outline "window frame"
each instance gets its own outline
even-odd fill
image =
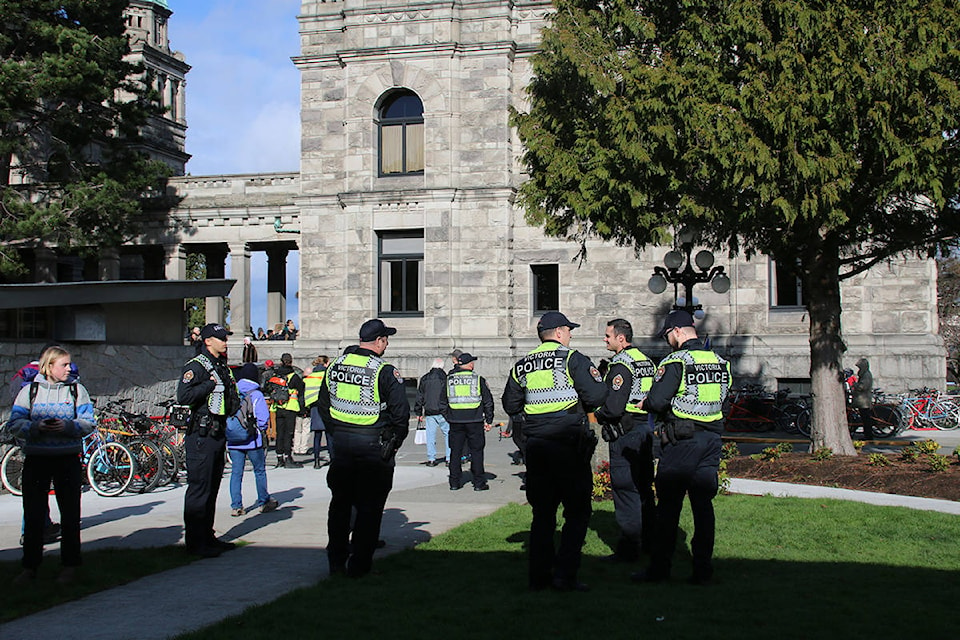
[[[780,271],[777,266],[777,261],[770,257],[769,264],[769,303],[771,309],[788,310],[806,309],[801,278],[795,276],[795,296],[796,302],[788,304],[781,304],[780,301],[781,277],[788,278],[791,274]],[[789,283],[785,282],[782,284],[786,285]]]
[[[559,298],[560,288],[559,263],[541,263],[539,264],[530,264],[531,283],[531,308],[534,314],[542,313],[550,311],[559,311]],[[553,281],[551,287],[553,290],[550,294],[556,304],[552,306],[540,305],[540,289],[539,285],[541,278],[546,276],[552,277]]]
[[[389,230],[377,231],[377,307],[379,316],[388,317],[424,317],[425,297],[424,291],[425,237],[422,229],[415,230]],[[386,307],[392,303],[392,299],[384,299],[384,264],[400,262],[401,266],[400,287],[400,299],[404,308],[398,311]],[[423,250],[419,253],[410,252],[400,253],[384,253],[384,239],[419,239],[423,244]],[[408,277],[408,266],[415,262],[418,266],[417,276],[418,290],[416,298],[417,309],[411,309],[405,308],[409,295],[407,291]],[[391,278],[390,291],[393,292],[393,279]]]
[[[408,89],[397,89],[384,94],[376,110],[375,119],[377,130],[377,177],[385,178],[411,176],[423,176],[425,168],[425,158],[421,158],[423,166],[417,170],[407,170],[409,147],[408,142],[408,133],[411,126],[420,125],[420,139],[421,155],[425,152],[424,131],[423,101],[416,93]],[[383,168],[384,156],[384,144],[383,135],[385,127],[400,127],[400,143],[401,171],[385,173]],[[385,109],[395,101],[405,96],[416,98],[420,105],[420,115],[388,118],[383,115]]]

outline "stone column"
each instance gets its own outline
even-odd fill
[[[278,323],[284,323],[286,319],[286,261],[288,253],[288,249],[270,249],[266,251],[268,259],[267,270],[267,322],[268,328],[273,328]]]
[[[205,257],[207,279],[223,279],[225,275],[225,264],[227,253],[226,247],[218,245],[211,245],[204,248],[202,252]],[[207,297],[205,301],[206,323],[224,323],[225,317],[224,299],[220,297]]]
[[[169,244],[163,246],[165,257],[165,266],[164,271],[166,280],[186,280],[186,274],[187,254],[182,244]]]
[[[120,260],[119,251],[115,248],[101,248],[98,266],[98,272],[97,277],[98,281],[115,281],[120,279]]]
[[[40,283],[50,283],[57,282],[57,254],[51,249],[44,246],[39,246],[34,249],[35,272],[34,277],[35,282]]]
[[[251,312],[250,277],[251,253],[246,243],[229,244],[231,264],[231,277],[237,281],[230,292],[230,327],[236,336],[241,337],[249,334],[248,329],[250,324]]]

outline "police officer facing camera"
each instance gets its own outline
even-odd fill
[[[358,578],[371,570],[373,555],[378,543],[384,506],[392,486],[395,462],[394,455],[407,435],[410,410],[400,375],[394,367],[381,359],[395,330],[378,319],[370,319],[362,325],[359,332],[360,344],[339,357],[328,367],[319,395],[317,407],[333,444],[327,482],[331,495],[328,517],[328,540],[327,553],[331,576],[339,573]],[[351,537],[351,516],[355,508],[356,514]]]
[[[200,330],[200,347],[197,355],[185,364],[177,389],[178,404],[190,406],[192,413],[185,440],[188,485],[184,497],[184,527],[185,545],[188,553],[205,557],[216,557],[223,551],[234,548],[234,544],[216,538],[213,527],[216,502],[224,467],[225,435],[226,418],[239,410],[240,401],[234,378],[226,363],[228,331],[220,324],[208,324]]]
[[[572,330],[581,325],[571,322],[560,312],[548,312],[542,316],[537,326],[541,344],[513,366],[502,396],[503,409],[511,416],[523,415],[523,429],[526,436],[526,494],[533,511],[529,547],[529,586],[533,591],[551,587],[563,591],[586,590],[586,586],[577,581],[582,549],[591,513],[592,478],[590,460],[597,441],[587,422],[587,413],[603,403],[608,392],[598,371],[586,356],[569,347]],[[557,508],[561,503],[564,509],[564,521],[558,550],[554,548]]]
[[[637,406],[646,396],[652,385],[656,368],[651,360],[632,344],[633,336],[632,326],[626,319],[618,318],[608,322],[604,339],[608,350],[615,352],[604,379],[609,391],[606,401],[594,414],[602,427],[602,437],[609,443],[610,477],[616,520],[621,530],[621,537],[610,560],[620,562],[634,562],[638,560],[642,548],[648,552],[652,549],[655,526],[656,506],[653,488],[654,476],[653,451],[653,416]]]
[[[695,330],[692,316],[685,310],[674,310],[668,314],[660,334],[675,351],[661,361],[651,388],[640,407],[659,416],[662,450],[656,477],[658,505],[656,535],[651,564],[647,570],[630,576],[635,582],[657,582],[669,578],[684,495],[689,495],[695,531],[692,541],[693,570],[689,583],[706,584],[713,576],[712,558],[715,536],[715,519],[712,501],[718,490],[718,472],[721,450],[721,435],[724,425],[722,407],[731,383],[730,364],[704,346]]]

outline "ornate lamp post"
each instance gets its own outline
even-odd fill
[[[713,290],[722,294],[730,289],[730,280],[722,266],[714,266],[714,256],[709,250],[700,250],[691,261],[694,234],[690,229],[684,229],[677,236],[682,252],[673,249],[664,256],[664,267],[658,265],[654,267],[654,275],[648,280],[648,287],[651,292],[659,294],[666,290],[668,282],[674,285],[674,310],[682,309],[699,318],[703,316],[702,307],[693,296],[693,286],[698,283],[710,282]],[[678,297],[678,287],[681,283],[684,287],[684,297]]]

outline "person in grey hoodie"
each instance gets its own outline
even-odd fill
[[[19,585],[34,579],[42,559],[44,525],[48,508],[48,492],[52,480],[61,517],[61,572],[57,582],[66,583],[74,581],[76,568],[81,564],[80,547],[80,502],[82,471],[80,456],[83,449],[82,439],[94,430],[94,408],[87,390],[77,382],[70,383],[71,354],[61,347],[52,345],[41,355],[39,372],[33,381],[21,389],[16,398],[7,427],[8,432],[20,441],[25,456],[22,477],[24,521],[23,572],[15,579]]]
[[[866,441],[874,438],[873,427],[874,422],[873,401],[873,378],[867,358],[861,358],[856,364],[858,371],[857,379],[852,386],[852,405],[858,408],[862,420],[863,436]]]

